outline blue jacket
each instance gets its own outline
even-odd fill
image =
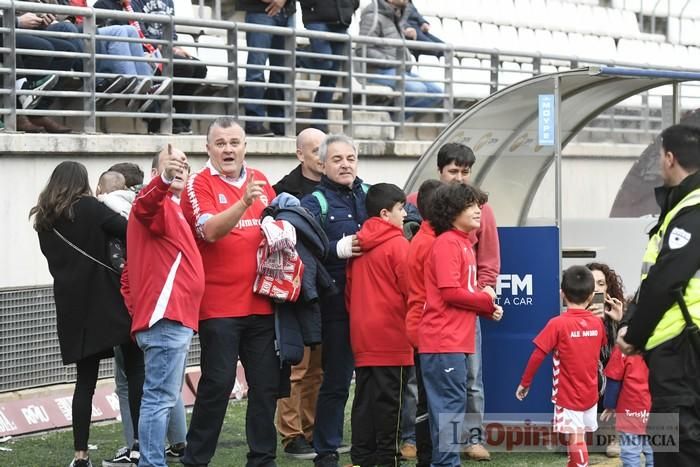
[[[301,206],[307,209],[322,226],[329,240],[329,251],[324,265],[335,282],[339,292],[334,295],[321,298],[322,320],[347,320],[344,297],[346,278],[346,267],[347,259],[338,259],[336,247],[338,241],[345,236],[356,234],[367,217],[366,205],[366,195],[362,186],[362,181],[358,176],[353,183],[352,188],[338,184],[323,176],[317,188],[325,197],[328,207],[324,220],[321,215],[321,207],[316,197],[312,194],[306,195],[301,201]]]

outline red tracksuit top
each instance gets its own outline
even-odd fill
[[[413,366],[413,349],[406,334],[405,321],[407,305],[406,259],[409,245],[400,228],[377,217],[371,217],[363,225],[357,235],[363,250],[363,255],[349,261],[347,269],[346,302],[350,320],[350,338],[356,367],[385,366]]]
[[[149,328],[163,318],[178,322],[196,332],[198,328],[200,302],[204,292],[204,272],[201,257],[189,225],[185,219],[178,200],[169,193],[169,186],[157,175],[137,196],[129,218],[127,229],[128,261],[122,276],[122,293],[132,318],[131,335]]]

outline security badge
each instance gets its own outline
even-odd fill
[[[678,227],[675,227],[670,233],[668,242],[669,248],[673,250],[681,248],[688,244],[691,238],[691,233],[685,230]]]

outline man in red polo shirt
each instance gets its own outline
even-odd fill
[[[280,365],[275,352],[274,321],[271,302],[267,298],[253,293],[257,265],[256,252],[262,237],[260,226],[261,213],[276,194],[262,173],[246,166],[246,135],[240,124],[230,117],[219,117],[208,127],[206,148],[210,158],[205,167],[189,179],[183,201],[183,212],[195,232],[205,271],[205,290],[200,311],[199,335],[201,347],[201,377],[187,439],[187,446],[183,461],[185,465],[200,466],[209,464],[214,454],[236,375],[237,360],[239,356],[245,370],[249,389],[248,396],[246,436],[249,448],[247,467],[274,465],[277,440],[274,419],[276,403],[280,380]]]

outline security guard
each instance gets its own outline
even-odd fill
[[[641,285],[636,298],[636,303],[631,306],[619,332],[617,342],[623,352],[627,355],[643,351],[650,371],[649,384],[652,397],[652,416],[649,427],[651,435],[658,428],[659,414],[664,413],[678,414],[679,429],[677,442],[678,452],[663,452],[675,449],[670,438],[653,437],[655,466],[697,466],[700,458],[700,351],[693,341],[696,337],[688,326],[700,324],[700,170],[700,129],[683,125],[673,125],[661,133],[660,163],[664,186],[656,189],[656,197],[661,207],[659,221],[650,234],[650,239],[644,258]]]

